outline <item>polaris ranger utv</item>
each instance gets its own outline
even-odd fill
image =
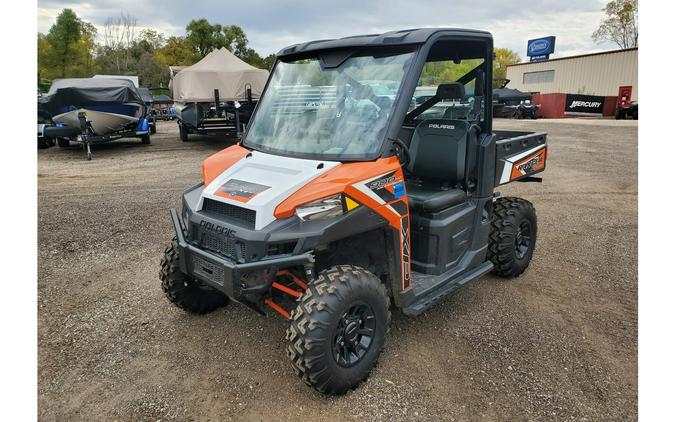
[[[491,33],[471,30],[426,28],[297,44],[282,50],[241,142],[209,157],[202,164],[203,181],[184,192],[181,217],[174,208],[170,211],[176,235],[161,262],[160,280],[168,299],[183,310],[201,315],[234,300],[262,313],[273,311],[289,319],[287,353],[299,378],[323,393],[341,394],[366,378],[378,359],[389,326],[391,305],[410,315],[417,315],[459,287],[491,271],[502,277],[517,277],[528,267],[536,244],[537,224],[534,206],[524,199],[496,196],[494,187],[514,181],[540,181],[533,175],[545,169],[547,149],[545,133],[492,131],[491,94],[493,43]],[[432,95],[415,98],[416,93],[432,86]]]

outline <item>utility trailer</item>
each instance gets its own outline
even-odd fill
[[[49,142],[53,144],[54,139],[61,148],[69,147],[71,143],[76,143],[80,144],[85,152],[85,156],[86,160],[92,160],[91,145],[106,143],[123,138],[140,138],[142,144],[149,144],[151,129],[146,117],[141,118],[138,123],[133,123],[122,129],[109,133],[101,135],[96,134],[93,129],[85,111],[80,111],[78,114],[79,126],[65,126],[57,124],[38,124],[38,143],[41,139],[50,140],[45,142]]]
[[[214,89],[214,102],[175,103],[174,108],[177,117],[180,139],[187,143],[189,134],[224,134],[238,137],[249,120],[257,101],[252,98],[250,88],[246,89],[246,99],[241,101],[220,101],[219,89]]]
[[[182,211],[169,210],[175,234],[161,261],[159,276],[167,299],[181,309],[198,314],[210,312],[234,300],[262,314],[276,313],[289,320],[286,351],[296,374],[306,383],[323,393],[342,394],[366,379],[378,359],[390,323],[392,306],[409,315],[418,315],[458,288],[490,272],[505,278],[519,277],[533,258],[537,235],[537,218],[533,205],[525,199],[501,196],[494,190],[505,183],[542,181],[537,175],[546,168],[547,134],[492,130],[492,77],[493,39],[489,32],[459,29],[427,28],[296,44],[280,51],[269,80],[240,143],[215,154],[202,163],[202,182],[184,191]],[[470,70],[460,77],[437,84],[426,98],[420,93],[429,89],[427,77],[437,62]],[[311,85],[330,93],[331,100],[306,102],[285,101],[294,84],[300,91]],[[393,99],[381,94],[372,81],[384,81]]]

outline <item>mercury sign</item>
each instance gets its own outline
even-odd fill
[[[527,54],[531,59],[531,61],[545,60],[548,59],[550,54],[554,53],[555,45],[555,36],[550,36],[541,38],[529,40],[527,46]]]

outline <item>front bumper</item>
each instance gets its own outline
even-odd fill
[[[190,244],[186,239],[184,230],[176,210],[172,208],[170,213],[176,234],[179,250],[179,265],[182,272],[192,276],[212,287],[224,293],[234,301],[244,296],[264,293],[269,290],[277,270],[288,267],[313,263],[314,258],[311,252],[307,252],[296,255],[285,256],[277,258],[270,258],[248,263],[238,263]],[[245,276],[263,272],[268,275],[262,278],[256,277],[263,282],[250,285],[244,281]]]

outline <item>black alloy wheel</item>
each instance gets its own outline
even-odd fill
[[[515,238],[516,256],[518,259],[522,259],[525,257],[529,250],[531,242],[531,228],[530,224],[528,220],[523,220],[520,225],[516,234]]]
[[[333,338],[333,355],[337,364],[343,367],[350,367],[356,365],[367,353],[372,343],[376,327],[376,318],[372,309],[368,304],[361,302],[350,307],[348,311],[344,313],[338,321]]]

